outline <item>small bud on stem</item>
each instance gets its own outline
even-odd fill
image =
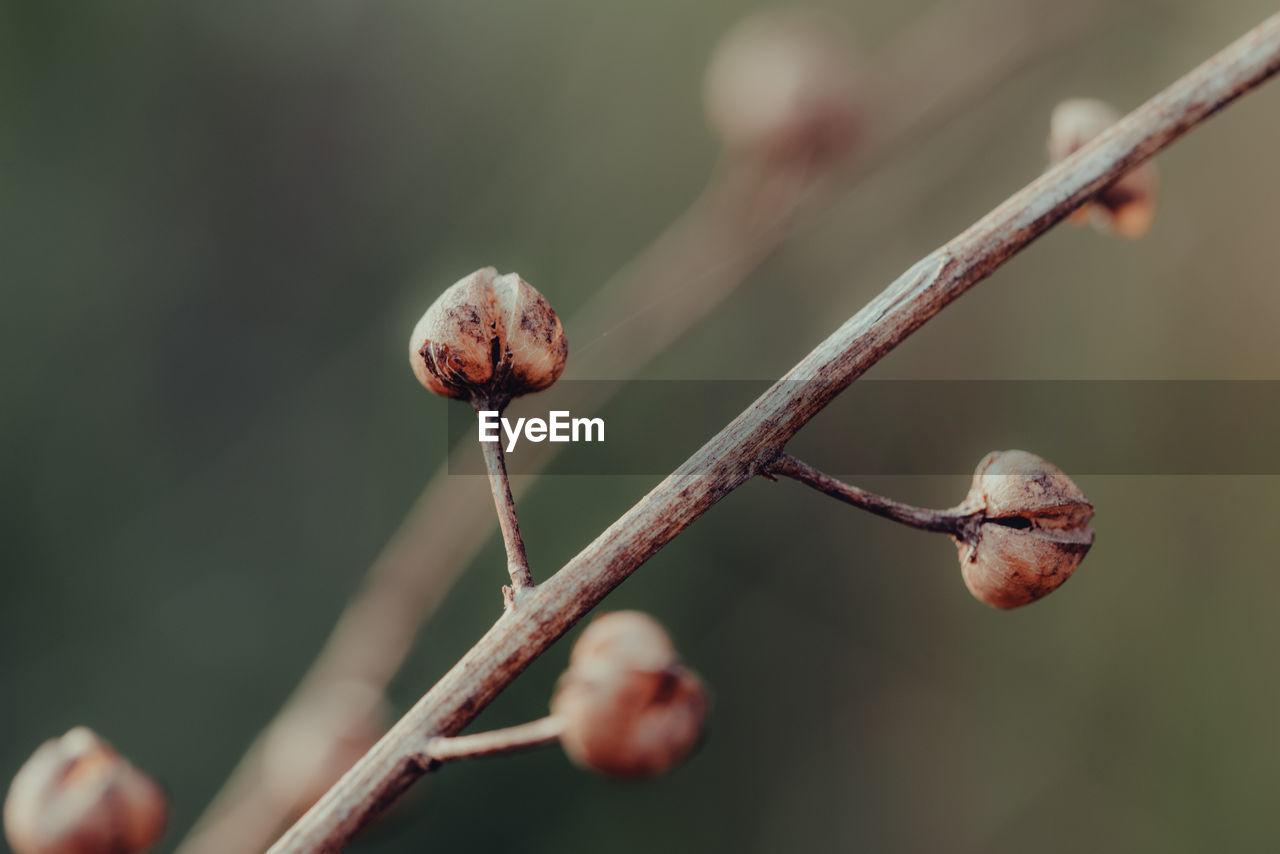
[[[499,275],[494,268],[486,266],[452,285],[435,301],[416,324],[409,342],[410,365],[421,384],[438,395],[467,399],[477,411],[492,410],[501,413],[513,398],[549,387],[559,378],[567,362],[568,344],[560,320],[543,295],[516,274]],[[518,523],[502,448],[500,442],[480,442],[506,549],[512,587],[504,590],[507,607],[512,607],[518,595],[534,585]]]
[[[430,738],[414,760],[425,769],[444,762],[498,755],[559,742],[570,759],[581,767],[619,778],[642,778],[662,773],[682,761],[698,743],[707,708],[706,694],[697,676],[679,665],[676,651],[664,629],[650,616],[633,610],[605,614],[593,621],[577,640],[551,703],[550,716],[516,726],[476,734]]]
[[[614,777],[639,778],[661,774],[684,760],[697,744],[709,704],[700,678],[680,665],[668,635],[654,619],[636,611],[608,613],[596,619],[579,638],[551,704],[552,714],[565,722],[561,742],[567,755],[576,765]]]
[[[762,471],[765,475],[789,477],[854,506],[919,529],[949,534],[957,543],[964,583],[976,598],[994,607],[1008,609],[1031,603],[1053,591],[1073,573],[1093,543],[1093,532],[1089,525],[1094,508],[1064,472],[1034,454],[1017,450],[991,453],[979,463],[967,498],[954,508],[939,510],[913,507],[844,483],[784,453]]]

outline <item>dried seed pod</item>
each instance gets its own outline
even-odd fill
[[[1155,167],[1149,161],[1135,168],[1101,191],[1095,199],[1074,211],[1068,219],[1076,224],[1091,223],[1099,230],[1129,238],[1139,238],[1147,233],[1154,217],[1157,182]],[[1063,102],[1054,109],[1051,117],[1048,149],[1051,163],[1057,163],[1069,156],[1119,120],[1122,114],[1104,102],[1093,99],[1072,99]]]
[[[705,690],[698,676],[678,664],[669,638],[657,623],[632,611],[602,616],[580,638],[551,703],[551,712],[565,722],[560,742],[569,758],[578,766],[619,778],[642,778],[664,773],[684,759],[698,743],[708,706]]]
[[[86,727],[76,727],[60,738],[46,741],[19,770],[10,787],[4,806],[5,835],[16,854],[129,854],[149,849],[164,835],[168,809],[165,795],[154,781],[114,751],[110,746]]]
[[[704,81],[704,100],[708,121],[728,149],[771,160],[811,159],[821,164],[845,155],[856,140],[860,118],[858,75],[850,51],[836,35],[842,29],[837,23],[819,14],[788,9],[755,13],[732,28],[718,45],[709,64]]]
[[[1006,609],[1028,604],[1050,593],[1071,575],[1091,546],[1095,535],[1089,525],[1094,509],[1079,489],[1061,470],[1034,454],[1015,450],[991,453],[978,465],[969,493],[959,509],[975,514],[978,523],[971,535],[957,541],[964,583],[975,597],[992,606]]]
[[[567,363],[568,343],[559,319],[543,295],[516,274],[501,275],[488,266],[473,273],[451,286],[436,300],[417,323],[409,341],[410,363],[419,381],[431,392],[501,409],[514,397],[547,388],[557,380]]]
[[[570,668],[587,664],[596,659],[609,659],[620,665],[639,670],[660,670],[677,663],[678,655],[667,633],[655,619],[640,611],[629,610],[606,613],[593,620],[577,639],[570,655]]]

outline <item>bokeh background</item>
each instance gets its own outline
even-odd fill
[[[73,3],[9,0],[0,10],[0,776],[7,780],[40,741],[81,722],[94,727],[172,791],[171,850],[305,669],[365,570],[445,453],[445,404],[420,390],[404,363],[404,339],[415,318],[444,286],[482,264],[522,272],[567,316],[691,201],[718,159],[700,104],[701,73],[715,39],[754,4],[649,0],[521,2]],[[617,590],[607,604],[653,611],[716,693],[706,746],[674,775],[626,786],[577,772],[556,750],[445,769],[360,838],[353,851],[580,851],[1260,851],[1280,848],[1276,557],[1277,477],[1079,477],[1097,507],[1097,545],[1073,581],[1047,600],[1013,614],[988,610],[963,590],[951,544],[865,516],[793,485],[750,484],[724,501]],[[871,376],[938,379],[1278,379],[1280,83],[1250,96],[1161,155],[1162,206],[1150,237],[1131,244],[1058,228],[893,352]],[[902,270],[1040,171],[1048,112],[1060,98],[1085,94],[1131,108],[1275,10],[1267,0],[1099,5],[1080,37],[1022,67],[957,118],[910,143],[806,225],[714,314],[645,370],[650,379],[769,379],[781,373]],[[642,477],[545,477],[520,506],[536,575],[561,565],[658,480]],[[397,712],[423,693],[497,616],[502,549],[492,541],[427,626],[390,693]],[[510,724],[542,713],[568,648],[562,641],[492,705],[476,726]],[[869,55],[927,10],[923,1],[823,3],[848,21]],[[965,424],[900,423],[900,441],[970,467],[989,443]],[[946,506],[962,495],[965,477],[896,477],[866,483],[911,501]],[[824,441],[858,441],[838,431],[839,405],[804,453],[820,465]]]

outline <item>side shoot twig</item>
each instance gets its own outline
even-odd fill
[[[777,476],[788,477],[844,502],[877,515],[921,530],[948,534],[963,539],[966,529],[979,514],[962,508],[939,510],[912,506],[843,482],[783,452],[759,473],[767,477]]]
[[[533,586],[533,580],[523,539],[519,526],[513,497],[505,464],[504,453],[501,442],[480,443],[507,555],[508,570],[512,585],[512,595]]]
[[[415,757],[416,761],[425,766],[433,764],[498,755],[553,744],[558,741],[564,729],[564,722],[562,718],[552,715],[537,720],[501,729],[468,735],[448,737],[437,736],[429,739],[424,747]]]
[[[366,755],[269,850],[274,854],[338,851],[426,771],[415,756],[424,734],[454,735],[471,720],[526,667],[622,581],[718,501],[773,463],[791,437],[844,389],[933,316],[1103,188],[1280,70],[1280,14],[1276,14],[1178,81],[912,267],[820,345],[551,578],[534,589],[515,609],[509,610],[370,752]]]

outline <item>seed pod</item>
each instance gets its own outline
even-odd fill
[[[474,272],[450,287],[437,299],[416,324],[409,342],[410,363],[419,381],[430,391],[445,396],[467,399],[477,404],[501,409],[514,397],[547,388],[562,374],[569,348],[560,321],[544,297],[515,273],[500,275],[490,266]]]
[[[143,851],[154,845],[163,834],[167,819],[167,800],[159,786],[86,727],[76,727],[58,739],[46,741],[21,768],[11,784],[4,806],[5,835],[16,854],[129,854]]]
[[[704,102],[709,124],[730,150],[769,160],[810,160],[823,164],[844,155],[856,140],[860,118],[858,75],[850,51],[834,34],[842,31],[838,24],[818,14],[788,9],[767,11],[750,16],[731,29],[716,48],[707,70],[704,83]]]
[[[643,612],[631,610],[606,613],[593,620],[577,639],[570,656],[570,668],[585,665],[596,659],[607,659],[631,669],[660,670],[677,663],[678,655],[667,633],[655,619]]]
[[[703,685],[697,675],[677,664],[673,648],[665,632],[651,619],[635,612],[620,612],[599,617],[582,635],[571,656],[570,667],[561,678],[551,705],[552,713],[564,721],[561,743],[570,760],[581,767],[618,778],[643,778],[663,773],[678,764],[694,749],[700,736],[708,705]]]
[[[1148,161],[1130,171],[1102,190],[1095,198],[1072,213],[1068,220],[1077,224],[1091,223],[1100,231],[1135,239],[1147,233],[1154,217],[1157,182],[1155,167]],[[1052,113],[1048,147],[1051,164],[1055,164],[1071,155],[1120,119],[1122,114],[1104,102],[1092,99],[1070,99],[1059,104]]]
[[[979,464],[962,510],[975,513],[979,523],[971,536],[957,541],[964,583],[976,598],[994,607],[1006,609],[1028,604],[1050,593],[1071,575],[1091,546],[1095,535],[1089,525],[1094,509],[1079,489],[1061,470],[1034,454],[1017,450],[991,453]]]

